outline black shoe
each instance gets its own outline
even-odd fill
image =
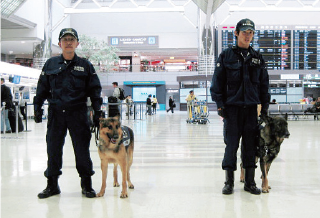
[[[234,187],[234,171],[228,170],[226,170],[225,173],[226,180],[225,185],[222,190],[222,194],[228,195],[233,193]]]
[[[4,132],[6,133],[12,133],[12,130],[8,130],[6,131]]]
[[[38,194],[38,198],[42,199],[50,197],[54,195],[60,194],[61,192],[58,183],[58,176],[53,176],[55,177],[48,177],[47,183],[47,187],[42,192]]]
[[[42,191],[42,192],[38,194],[38,198],[42,199],[50,197],[54,195],[60,194],[61,192],[59,186],[55,187],[48,187]]]
[[[88,191],[84,188],[82,190],[82,194],[83,194],[88,198],[95,198],[96,197],[96,193],[95,190],[92,189]]]
[[[256,187],[256,184],[254,180],[255,174],[255,168],[248,168],[246,169],[245,170],[245,181],[244,190],[250,192],[252,194],[259,195],[261,194],[261,190],[260,189]]]
[[[225,185],[222,190],[222,194],[229,195],[229,194],[233,194],[234,188],[235,187],[231,184],[227,184],[229,183],[225,182]]]
[[[250,193],[255,195],[259,195],[261,194],[261,190],[258,188],[257,188],[255,184],[254,184],[250,186],[247,186],[245,183],[244,189],[245,191],[250,192]]]
[[[83,194],[88,198],[94,198],[96,197],[96,193],[94,189],[92,189],[92,183],[91,176],[87,177],[83,177],[81,178],[81,182],[82,194]]]

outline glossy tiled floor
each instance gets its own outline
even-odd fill
[[[100,218],[104,217],[119,218],[151,218],[176,218],[235,217],[239,218],[268,217],[285,217],[296,218],[318,217],[320,210],[319,204],[320,200],[320,121],[309,120],[289,121],[290,138],[285,140],[278,158],[274,162],[269,177],[269,181],[272,188],[269,194],[262,194],[258,196],[251,195],[243,190],[243,184],[239,182],[239,169],[236,173],[235,194],[228,196],[222,195],[221,191],[224,181],[224,173],[221,169],[221,163],[224,151],[224,146],[222,138],[222,121],[214,112],[210,116],[211,123],[206,125],[186,124],[186,112],[167,113],[159,112],[154,116],[150,116],[143,120],[133,121],[124,120],[123,124],[132,127],[135,133],[135,146],[134,161],[131,172],[131,176],[135,189],[129,191],[129,199],[120,199],[120,188],[112,187],[112,171],[109,170],[106,193],[103,198],[88,199],[82,196],[80,192],[79,178],[76,171],[72,146],[68,136],[64,149],[64,157],[63,174],[60,178],[59,182],[62,194],[46,199],[39,200],[36,195],[46,187],[46,180],[43,175],[46,165],[46,147],[45,140],[46,122],[37,125],[32,121],[28,121],[28,128],[32,131],[15,134],[1,135],[1,218],[40,218],[44,217],[57,218]],[[93,187],[98,192],[101,184],[101,176],[100,163],[96,147],[92,139],[91,148],[91,155],[96,173],[93,177]],[[257,169],[256,182],[260,185],[260,173]]]

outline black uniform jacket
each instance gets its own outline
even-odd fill
[[[34,98],[34,103],[35,111],[39,110],[42,106],[45,100],[47,99],[50,107],[61,109],[75,109],[82,106],[86,106],[87,97],[90,97],[93,109],[96,111],[101,109],[102,100],[101,95],[101,86],[100,81],[91,63],[85,59],[78,57],[76,53],[72,61],[68,63],[64,60],[63,56],[52,57],[45,63],[38,81],[36,95]]]
[[[269,86],[269,78],[264,61],[261,54],[254,50],[250,45],[248,54],[245,59],[236,45],[223,51],[218,58],[210,89],[212,98],[212,100],[216,102],[218,109],[228,105],[243,106],[248,106],[260,104],[262,105],[262,110],[267,110],[269,105],[270,95],[268,92]]]

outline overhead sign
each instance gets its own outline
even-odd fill
[[[138,86],[145,85],[165,85],[165,81],[124,81],[124,85],[140,85]]]
[[[108,44],[117,47],[159,47],[159,37],[157,36],[109,36],[108,39]]]

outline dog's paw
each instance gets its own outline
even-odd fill
[[[244,183],[245,182],[244,179],[240,179],[240,182]]]
[[[265,187],[262,187],[262,193],[269,193],[269,189]]]
[[[96,197],[103,197],[105,193],[104,191],[100,191],[100,192],[96,194]]]
[[[113,187],[120,187],[120,184],[117,182],[113,184]]]
[[[121,193],[120,198],[128,198],[128,194],[126,193]]]
[[[134,185],[132,183],[130,186],[129,184],[129,189],[134,189]]]

